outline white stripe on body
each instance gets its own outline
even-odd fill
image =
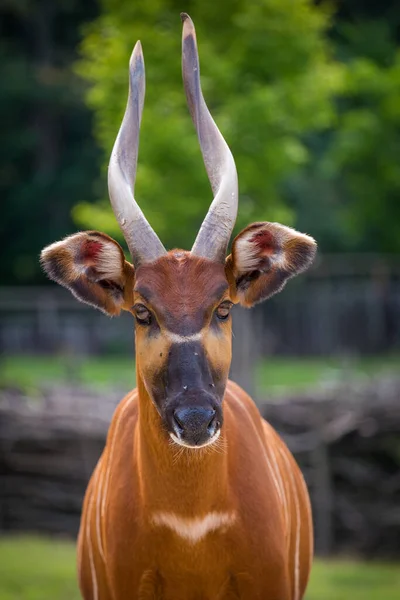
[[[299,592],[300,593],[299,587],[300,581],[300,566],[299,562],[300,546],[300,535],[301,531],[300,512],[299,500],[296,487],[296,483],[293,474],[291,466],[288,458],[281,448],[278,448],[287,466],[288,472],[291,480],[293,491],[293,496],[295,504],[296,518],[296,533],[295,546],[294,569],[294,595],[293,600],[300,600]]]
[[[97,541],[100,554],[103,561],[105,564],[105,559],[102,541],[101,526],[101,510],[102,492],[102,488],[104,477],[104,472],[102,469],[100,473],[97,498],[96,507],[96,523]],[[101,457],[99,463],[99,465],[101,461]]]
[[[103,494],[101,509],[101,518],[105,519],[104,518],[105,514],[105,510],[108,492],[111,468],[116,438],[120,422],[126,410],[130,404],[133,399],[136,398],[137,392],[135,392],[126,402],[119,415],[116,423],[113,437],[111,441],[111,445],[110,452],[105,479],[104,496]]]
[[[93,505],[93,490],[90,496],[88,507],[87,516],[86,532],[88,547],[89,559],[91,574],[93,594],[93,600],[98,600],[98,586],[96,573],[93,554],[93,550],[91,538],[90,522],[91,512]]]
[[[264,444],[262,444],[263,451],[264,457],[267,463],[268,469],[272,477],[273,482],[282,505],[284,505],[284,501],[283,492],[277,480],[276,473],[271,464],[271,462],[265,449]],[[237,395],[233,393],[231,389],[229,389],[229,393],[246,412],[246,408]]]
[[[273,464],[275,469],[276,475],[280,485],[282,491],[283,505],[285,520],[287,540],[288,546],[290,543],[290,523],[291,519],[290,512],[288,507],[288,503],[285,492],[285,487],[283,481],[282,476],[273,446],[273,444],[269,444],[266,441],[269,450],[273,456]],[[268,425],[264,420],[263,424],[264,426],[264,430],[267,430]]]
[[[294,477],[292,471],[291,466],[286,455],[280,447],[278,446],[279,451],[283,458],[287,466],[293,489],[293,494],[295,503],[296,517],[296,533],[295,548],[294,571],[294,595],[293,600],[300,600],[299,594],[300,574],[299,558],[300,544],[300,510]],[[277,476],[277,472],[279,472],[279,466],[276,464],[277,471],[273,467],[263,444],[263,452],[279,498],[282,504],[283,508],[287,511],[286,502],[286,498],[280,485],[284,486],[281,479],[279,484]],[[245,411],[246,408],[238,396],[229,389],[229,392],[232,396]],[[286,528],[291,524],[291,519],[290,512],[287,512],[289,519],[286,522]]]
[[[300,479],[303,490],[304,491],[306,508],[309,527],[309,572],[311,569],[313,560],[314,548],[314,544],[312,523],[312,519],[311,508],[308,491],[304,478],[302,473],[300,473]]]
[[[87,509],[85,513],[82,513],[81,523],[78,536],[77,545],[77,562],[78,580],[81,584],[82,580],[82,572],[83,550],[83,546],[86,539],[89,547],[90,535],[90,517],[89,510],[93,496],[93,489],[91,489],[88,499]],[[92,485],[94,486],[97,475],[97,471],[99,467],[99,462],[96,466],[92,476],[93,478]],[[90,566],[92,571],[92,564],[89,557]],[[93,582],[93,575],[91,571],[92,580]]]

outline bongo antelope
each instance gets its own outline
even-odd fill
[[[126,261],[119,243],[97,231],[80,232],[42,250],[42,264],[49,277],[70,290],[77,298],[113,316],[128,310],[135,318],[137,387],[121,401],[112,420],[105,447],[92,476],[84,500],[78,544],[79,585],[84,600],[229,600],[300,600],[304,595],[312,561],[313,540],[310,504],[304,480],[289,450],[269,424],[262,419],[253,401],[239,386],[227,379],[231,358],[231,308],[236,302],[248,308],[280,291],[288,279],[310,266],[317,248],[313,238],[276,223],[260,222],[249,225],[234,239],[229,256],[226,252],[237,214],[238,185],[234,159],[206,106],[201,89],[195,28],[189,16],[183,13],[183,79],[190,112],[195,126],[214,198],[191,250],[166,251],[134,199],[139,133],[145,90],[143,57],[140,42],[136,44],[130,62],[129,95],[125,114],[111,157],[108,174],[111,204],[130,251],[132,263]]]

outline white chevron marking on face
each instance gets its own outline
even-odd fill
[[[153,524],[160,526],[164,526],[169,528],[182,538],[190,543],[195,544],[205,537],[209,533],[216,530],[229,527],[235,522],[236,518],[235,513],[221,512],[212,512],[208,513],[203,517],[188,518],[179,516],[174,513],[168,512],[158,512],[153,514],[152,519]]]
[[[201,340],[202,336],[202,332],[198,332],[194,334],[187,336],[182,336],[178,334],[171,332],[167,331],[163,334],[173,343],[185,343],[197,341]]]

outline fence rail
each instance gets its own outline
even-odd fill
[[[300,464],[311,494],[315,528],[316,551],[320,554],[343,553],[352,555],[360,554],[372,557],[400,557],[400,492],[399,459],[400,409],[399,403],[400,379],[385,378],[374,382],[339,384],[334,388],[314,390],[261,403],[260,410],[283,437]],[[34,531],[77,535],[84,490],[104,445],[107,428],[116,405],[122,395],[115,390],[102,394],[79,387],[58,386],[44,390],[42,396],[36,396],[34,401],[15,389],[5,390],[0,394],[0,531]]]
[[[310,272],[289,283],[283,292],[250,312],[235,308],[234,329],[237,347],[241,357],[246,353],[251,361],[259,354],[284,354],[299,355],[353,353],[374,353],[398,350],[400,346],[400,256],[370,255],[342,255],[338,256],[320,256]],[[133,328],[129,314],[111,319],[74,299],[69,292],[59,287],[50,285],[41,287],[0,287],[0,349],[3,353],[42,352],[68,350],[87,354],[131,350],[133,346]]]

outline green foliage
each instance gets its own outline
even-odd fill
[[[187,1],[184,7],[175,0],[117,0],[55,1],[5,0],[0,5],[0,106],[3,117],[0,150],[0,195],[2,200],[0,284],[44,282],[37,259],[42,246],[76,230],[76,225],[103,230],[121,238],[107,198],[105,168],[99,176],[101,162],[106,166],[124,109],[127,90],[127,63],[136,38],[142,40],[147,68],[147,89],[139,161],[137,196],[148,217],[168,247],[178,245],[189,248],[212,198],[193,127],[188,114],[180,73],[181,31],[179,12],[186,9],[197,23],[204,93],[211,110],[232,149],[237,162],[241,194],[237,230],[252,220],[278,220],[295,226],[317,238],[321,251],[353,251],[400,252],[399,98],[400,94],[400,9],[397,0],[365,3],[361,0],[333,4],[337,14],[310,0],[278,0],[202,2]],[[81,58],[77,68],[83,79],[73,71],[83,26],[97,16],[99,9],[102,15],[84,28]],[[88,101],[94,113],[97,145],[92,136],[92,115],[83,98],[89,84]]]
[[[281,185],[287,175],[303,168],[309,159],[309,152],[303,136],[335,126],[335,112],[331,98],[341,89],[343,78],[341,65],[332,61],[326,34],[330,17],[325,8],[317,7],[309,0],[265,0],[254,2],[221,0],[213,3],[187,2],[185,8],[195,21],[200,52],[203,91],[210,108],[236,159],[241,191],[238,229],[252,220],[277,220],[287,223],[293,222],[293,215],[283,201]],[[127,67],[130,53],[136,40],[141,38],[146,62],[147,93],[142,127],[136,195],[147,217],[168,247],[179,245],[188,249],[212,199],[194,129],[189,117],[181,77],[181,27],[179,16],[182,5],[175,0],[150,0],[142,2],[103,0],[101,16],[87,28],[82,48],[83,57],[78,66],[78,72],[92,84],[87,99],[95,113],[97,138],[108,160],[121,120],[127,96]],[[73,213],[77,222],[92,227],[98,226],[114,235],[118,235],[116,223],[111,214],[107,198],[97,205],[79,204]]]
[[[337,119],[334,128],[312,138],[310,145],[312,156],[310,166],[292,178],[289,187],[292,203],[297,211],[299,228],[306,227],[322,242],[322,248],[328,250],[382,252],[400,252],[400,134],[400,53],[396,36],[400,23],[400,12],[395,3],[386,0],[387,20],[365,16],[363,3],[351,5],[355,15],[348,22],[337,20],[333,28],[336,55],[343,61],[343,80],[337,104]],[[373,4],[368,8],[373,12]]]
[[[9,0],[0,5],[0,108],[3,118],[1,131],[2,139],[0,146],[0,194],[2,206],[2,216],[0,220],[0,235],[2,242],[2,259],[0,265],[0,283],[31,283],[40,279],[39,253],[42,247],[74,229],[70,214],[73,204],[80,200],[91,200],[95,195],[92,182],[98,177],[99,153],[91,136],[91,116],[83,101],[83,82],[72,72],[71,65],[76,58],[75,49],[78,39],[78,25],[95,14],[94,0],[88,0],[83,8],[77,0],[65,0],[61,3],[55,3],[51,0],[13,2]]]
[[[337,129],[334,133],[323,167],[334,174],[337,178],[342,177],[345,183],[344,190],[348,200],[343,211],[343,233],[347,238],[349,248],[373,251],[400,252],[400,101],[400,51],[396,51],[390,65],[382,66],[368,58],[357,58],[348,63],[342,100],[346,103],[346,110],[341,112]]]

